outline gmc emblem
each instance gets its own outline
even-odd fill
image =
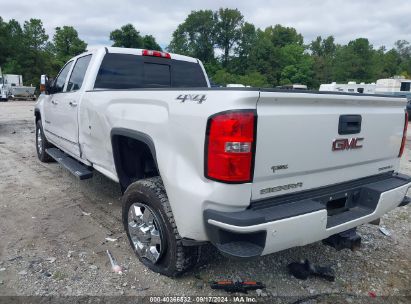
[[[362,148],[362,145],[359,143],[365,138],[351,138],[349,139],[345,138],[343,139],[335,139],[332,144],[332,151],[340,151],[345,150],[358,149]]]

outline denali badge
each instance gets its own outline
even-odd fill
[[[378,168],[378,171],[382,171],[390,169],[393,169],[393,165],[391,165],[387,166]]]
[[[347,139],[349,138],[344,138],[342,139],[335,139],[332,144],[332,151],[338,151],[345,150],[358,149],[362,148],[362,145],[359,143],[365,139],[363,138],[353,138]]]
[[[273,172],[274,173],[278,170],[288,169],[288,164],[286,164],[282,165],[272,166],[271,169]]]
[[[299,188],[303,186],[303,183],[301,182],[296,183],[279,186],[269,188],[261,189],[260,192],[261,195],[270,193],[275,192],[292,189]]]

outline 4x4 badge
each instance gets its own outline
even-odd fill
[[[192,94],[184,95],[180,94],[176,99],[177,100],[181,100],[182,104],[183,103],[186,101],[191,101],[196,102],[199,104],[206,100],[206,96],[205,94],[199,95],[201,94],[193,95],[195,94],[191,95]]]

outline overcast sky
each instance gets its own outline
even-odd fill
[[[111,45],[109,38],[109,32],[127,23],[131,23],[143,34],[152,34],[163,47],[168,45],[172,33],[192,10],[209,9],[215,10],[221,7],[238,8],[244,16],[246,21],[250,22],[261,28],[277,24],[295,27],[304,37],[307,43],[319,35],[324,36],[333,35],[338,43],[346,43],[352,39],[360,37],[367,37],[375,47],[383,45],[391,48],[396,40],[403,39],[411,41],[411,0],[253,0],[228,0],[224,1],[210,0],[153,0],[149,1],[125,0],[13,0],[2,0],[0,16],[7,21],[12,18],[22,22],[31,18],[38,18],[42,20],[48,34],[52,37],[56,26],[71,25],[75,27],[79,33],[80,38],[87,42],[90,48],[102,45]]]

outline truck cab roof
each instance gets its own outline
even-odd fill
[[[164,54],[168,54],[172,60],[186,61],[188,62],[197,63],[201,62],[198,59],[191,57],[183,55],[172,53],[154,50],[151,50],[135,48],[112,47],[97,47],[99,48],[92,49],[77,56],[77,57],[81,57],[87,54],[94,53],[111,53],[122,54],[137,55],[142,56],[144,55],[144,51],[148,51],[159,52]],[[147,55],[145,56],[149,56],[151,55]]]

